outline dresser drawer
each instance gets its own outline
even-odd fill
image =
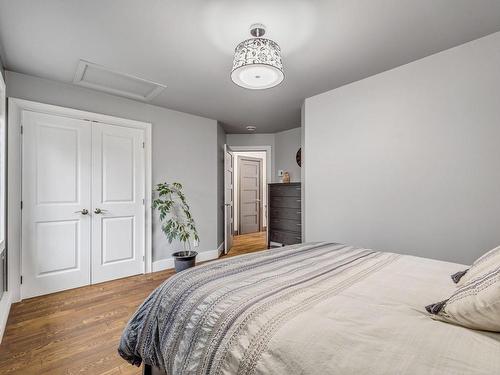
[[[301,237],[300,233],[295,233],[291,232],[274,230],[270,230],[269,234],[270,240],[270,241],[280,243],[286,245],[290,245],[294,244],[301,243]]]
[[[271,220],[276,219],[291,219],[301,221],[301,209],[299,208],[277,208],[271,207],[269,212]]]
[[[301,197],[301,189],[300,185],[278,184],[274,184],[270,185],[270,194],[271,196],[275,195],[282,196]]]
[[[270,205],[271,209],[278,208],[287,208],[300,209],[301,207],[301,199],[297,197],[281,196],[271,196],[270,199]]]
[[[281,230],[293,232],[301,233],[301,225],[300,221],[291,219],[279,219],[273,218],[272,220],[271,218],[269,225],[271,230],[272,229]]]

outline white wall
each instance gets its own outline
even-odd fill
[[[165,181],[178,181],[182,183],[199,230],[200,242],[199,252],[217,249],[218,243],[218,221],[213,219],[218,214],[217,175],[217,151],[218,133],[216,121],[171,110],[67,84],[12,72],[7,72],[7,96],[126,118],[152,123],[152,143],[153,165],[152,171],[153,185]],[[169,245],[162,232],[156,214],[153,223],[153,261],[170,257],[170,253],[181,245]]]
[[[239,185],[238,181],[239,177],[238,173],[238,157],[243,156],[258,158],[262,160],[262,175],[263,177],[261,182],[262,196],[262,204],[263,208],[261,213],[262,219],[262,226],[265,227],[267,226],[267,156],[265,151],[251,151],[247,152],[234,152],[234,166],[233,175],[234,201],[233,199],[234,207],[234,228],[239,231]]]
[[[470,263],[485,251],[500,244],[500,32],[486,37],[305,100],[304,142],[306,151],[305,188],[306,241],[328,240],[458,262]]]
[[[301,169],[296,161],[296,154],[301,146],[301,128],[299,127],[293,129],[275,133],[275,159],[276,173],[280,170],[288,171],[292,182],[301,182]]]

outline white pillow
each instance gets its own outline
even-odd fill
[[[500,332],[500,263],[496,263],[496,267],[491,267],[485,270],[483,274],[474,276],[468,281],[463,283],[449,299],[426,307],[427,311],[432,314],[433,318],[470,328],[489,331]]]
[[[500,266],[500,246],[499,246],[489,251],[476,260],[467,271],[463,271],[463,275],[456,281],[459,288],[475,278],[480,277],[486,273],[489,270],[495,269],[496,267]],[[459,272],[451,277],[455,280],[454,276],[462,273]]]

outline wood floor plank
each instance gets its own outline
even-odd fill
[[[0,374],[47,375],[77,374],[90,375],[113,375],[117,374],[138,375],[142,373],[140,369],[127,363],[118,356],[117,349],[123,328],[137,308],[154,289],[175,273],[172,269],[145,275],[140,275],[28,299],[12,306],[3,340],[0,346]],[[230,257],[266,249],[266,241],[265,232],[234,237],[233,247],[225,257]]]
[[[233,241],[233,245],[229,252],[227,256],[233,256],[240,255],[257,251],[267,249],[266,232],[256,232],[258,233],[244,234],[246,235],[235,236]]]

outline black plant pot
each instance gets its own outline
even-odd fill
[[[195,260],[198,253],[194,251],[181,251],[171,254],[174,258],[175,269],[177,273],[189,268],[194,267],[195,265]]]

